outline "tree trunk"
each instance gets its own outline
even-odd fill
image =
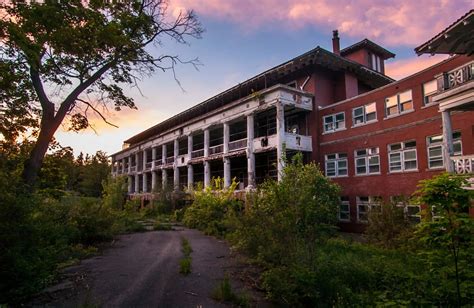
[[[33,188],[42,165],[44,157],[48,149],[50,143],[58,126],[53,123],[51,124],[47,124],[41,125],[40,133],[36,142],[32,150],[29,155],[28,159],[25,161],[22,176],[25,183],[32,188]]]

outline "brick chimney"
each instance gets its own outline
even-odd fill
[[[338,34],[338,30],[333,30],[333,39],[332,37],[333,53],[339,55],[340,55],[340,42]]]

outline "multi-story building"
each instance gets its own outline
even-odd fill
[[[235,178],[239,183],[239,190],[251,189],[268,178],[279,179],[284,165],[283,156],[289,157],[297,152],[303,152],[305,161],[317,161],[326,174],[342,186],[340,221],[344,229],[356,231],[363,227],[368,210],[382,199],[388,200],[412,194],[419,180],[451,168],[451,157],[446,155],[445,148],[457,155],[474,154],[474,112],[463,108],[450,109],[452,128],[447,139],[442,119],[446,122],[446,113],[439,113],[439,102],[449,90],[473,83],[474,56],[456,56],[399,81],[395,81],[384,74],[384,61],[395,54],[367,39],[341,50],[336,30],[333,36],[333,53],[319,47],[258,75],[126,140],[122,151],[112,155],[113,173],[128,175],[129,194],[150,198],[153,192],[164,187],[172,187],[176,190],[192,186],[199,182],[209,185],[213,177],[222,177],[226,186]],[[405,202],[408,214],[418,211]],[[461,70],[463,79],[451,81]]]

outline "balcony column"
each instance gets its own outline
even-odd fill
[[[128,168],[127,173],[131,173],[132,158],[131,154],[129,157],[128,155]]]
[[[156,147],[152,147],[152,168],[153,170],[156,166],[155,167],[156,153],[157,155],[156,151]]]
[[[209,161],[205,160],[204,163],[204,186],[207,187],[210,185],[211,181],[211,174],[210,165]],[[209,156],[209,151],[210,137],[209,130],[207,127],[204,131],[204,156],[206,160]]]
[[[139,193],[139,182],[140,184],[139,179],[139,175],[137,174],[135,174],[135,193]]]
[[[166,191],[167,189],[167,170],[163,168],[162,171],[162,187],[163,191]]]
[[[277,158],[278,180],[280,181],[282,177],[285,164],[286,154],[285,139],[285,133],[284,110],[284,105],[279,101],[277,101],[276,104],[277,113],[276,117],[277,135]]]
[[[132,187],[133,183],[132,184],[133,180],[133,179],[131,175],[129,175],[128,177],[127,175],[128,189],[128,194],[132,194],[133,192],[133,185]]]
[[[147,173],[145,172],[143,172],[142,179],[142,186],[143,184],[142,188],[143,187],[142,191],[145,193],[148,192],[147,183]]]
[[[138,172],[139,171],[138,167],[139,167],[138,161],[139,163],[139,155],[138,151],[135,155],[135,172]]]
[[[168,145],[164,144],[162,146],[162,164],[164,165],[166,164],[166,160],[167,146]]]
[[[443,159],[445,163],[446,171],[449,172],[454,172],[454,167],[453,163],[451,160],[451,156],[453,153],[452,127],[450,114],[451,113],[447,110],[440,112],[442,113],[443,135]]]
[[[231,184],[231,170],[230,159],[226,157],[223,159],[224,179],[224,187],[228,188]],[[224,122],[226,123],[223,123],[223,151],[224,155],[228,154],[229,152],[230,127],[228,122]]]
[[[193,141],[193,137],[190,133],[190,135],[188,135],[188,156],[187,175],[187,179],[188,189],[191,190],[192,190],[194,182],[193,175],[194,177],[193,170],[193,165],[188,162],[192,159]]]
[[[122,170],[122,174],[125,174],[125,158],[121,160],[122,166],[121,164]]]
[[[247,147],[246,151],[247,156],[248,178],[248,189],[252,189],[255,188],[255,155],[253,150],[254,128],[254,118],[253,114],[251,114],[247,116]]]
[[[173,165],[174,173],[174,180],[173,182],[174,190],[177,191],[180,189],[179,184],[179,174],[178,161],[179,147],[179,143],[178,139],[175,139],[174,142],[174,161]]]
[[[231,184],[231,167],[230,158],[226,157],[223,159],[224,167],[224,187],[226,188],[230,186]]]
[[[142,170],[146,170],[147,158],[147,151],[145,148],[143,151],[143,163]]]
[[[151,174],[151,191],[152,193],[156,191],[156,184],[157,176],[156,171],[153,171],[152,169]]]

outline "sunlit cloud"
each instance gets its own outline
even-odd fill
[[[387,63],[385,70],[387,75],[397,80],[401,79],[415,73],[427,68],[440,62],[449,57],[446,55],[438,55],[434,56],[426,56],[416,57],[400,60],[392,61],[394,62]]]
[[[356,1],[336,0],[262,0],[258,1],[250,0],[172,0],[170,6],[174,12],[185,9],[192,9],[201,15],[222,20],[231,21],[246,30],[255,30],[267,25],[276,26],[283,30],[288,29],[293,30],[308,26],[312,26],[325,30],[338,29],[346,35],[353,37],[367,37],[389,46],[403,45],[407,46],[420,44],[443,29],[472,8],[473,0],[461,0],[453,1],[443,0],[439,1],[427,0],[402,0],[398,1],[386,0],[360,0]]]

